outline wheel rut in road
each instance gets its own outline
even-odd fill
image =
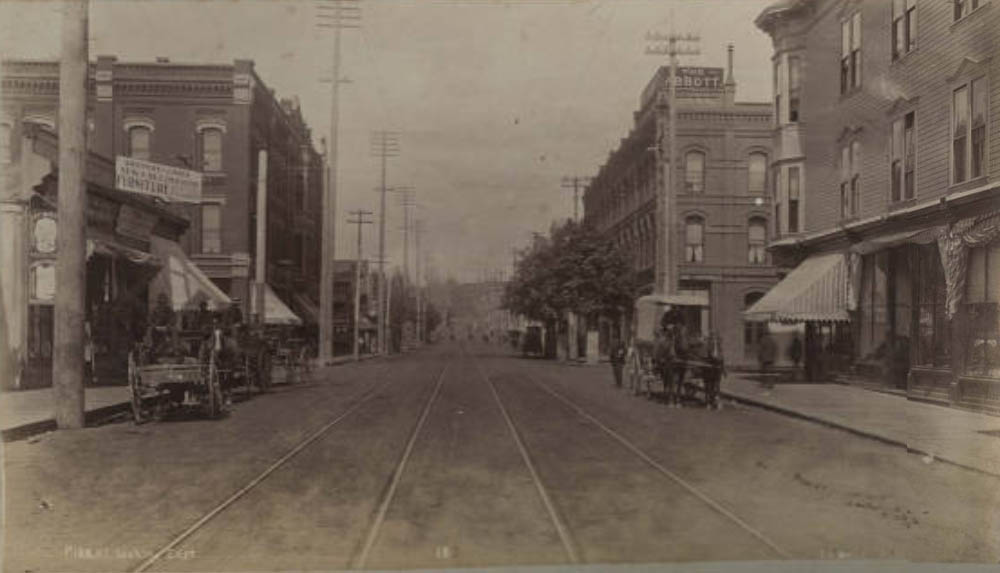
[[[539,469],[541,478],[564,516],[585,562],[637,562],[742,559],[772,559],[788,555],[762,534],[723,506],[686,482],[607,425],[521,371],[513,372],[509,369],[489,371],[496,362],[484,360],[486,369],[498,390]]]
[[[131,570],[138,571],[147,569],[183,571],[270,569],[277,570],[308,569],[336,569],[348,566],[386,484],[414,422],[450,358],[443,360],[436,353],[408,362],[409,368],[388,370],[386,377],[273,465],[271,471],[247,484],[246,491],[229,499],[203,517],[151,558]],[[169,559],[170,553],[186,556],[182,559]]]

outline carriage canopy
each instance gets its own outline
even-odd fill
[[[660,319],[664,312],[676,308],[707,308],[709,304],[708,293],[660,295],[655,294],[643,296],[636,300],[635,306],[636,338],[640,340],[652,340]]]

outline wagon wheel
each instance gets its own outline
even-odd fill
[[[221,414],[222,396],[220,376],[217,353],[218,352],[212,351],[209,361],[205,383],[206,389],[205,408],[207,417],[216,418]]]
[[[146,419],[142,408],[141,379],[135,357],[134,351],[130,351],[128,355],[128,380],[131,397],[131,405],[134,423],[139,424],[143,423]]]

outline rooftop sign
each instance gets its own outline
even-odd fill
[[[115,164],[116,177],[115,187],[120,190],[137,193],[158,198],[168,202],[200,203],[202,195],[202,173],[123,156],[117,156]]]
[[[724,87],[724,68],[708,67],[677,67],[675,71],[676,83],[676,94],[678,98],[717,97],[721,95]],[[655,95],[659,88],[669,87],[669,67],[661,67],[643,91],[641,98],[641,107],[645,107]]]

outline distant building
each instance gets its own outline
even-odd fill
[[[361,280],[359,288],[357,281],[357,260],[336,260],[334,268],[334,302],[333,306],[334,328],[334,355],[344,355],[353,353],[354,314],[355,290],[360,288],[360,319],[359,326],[362,354],[375,351],[375,342],[377,338],[377,309],[375,305],[377,301],[377,273],[370,272],[368,261],[361,261]]]
[[[200,171],[203,175],[203,198],[199,205],[170,205],[171,210],[191,220],[191,228],[180,240],[185,252],[230,297],[241,300],[247,314],[257,251],[255,229],[257,212],[256,196],[259,150],[267,150],[267,222],[266,283],[303,318],[314,322],[319,290],[323,163],[295,100],[279,100],[255,72],[253,61],[237,60],[230,64],[188,64],[159,59],[154,62],[121,62],[110,56],[100,56],[91,66],[88,145],[90,151],[113,162],[117,156],[129,156],[166,165]],[[4,61],[3,66],[3,106],[0,133],[17,142],[25,125],[39,124],[55,130],[57,124],[58,62]]]
[[[1000,13],[990,0],[865,2],[838,0],[784,0],[761,12],[755,23],[773,38],[775,135],[772,168],[783,182],[795,171],[801,212],[798,228],[792,229],[783,220],[770,246],[776,258],[797,268],[752,309],[757,317],[807,324],[807,346],[817,355],[840,354],[834,361],[817,360],[814,369],[850,366],[850,373],[906,388],[910,397],[968,406],[1000,408],[1000,208]],[[789,201],[788,187],[780,186],[776,205]]]
[[[774,209],[768,191],[772,141],[772,112],[770,104],[736,102],[731,49],[729,67],[724,79],[722,68],[678,68],[675,189],[678,210],[674,224],[675,249],[671,256],[678,260],[679,291],[704,296],[711,308],[701,318],[703,332],[716,331],[722,336],[724,355],[729,363],[753,361],[760,327],[743,321],[742,311],[758,299],[779,279],[765,248],[772,224]],[[640,282],[640,294],[653,293],[658,255],[656,251],[656,214],[657,174],[668,169],[666,86],[669,70],[660,67],[642,93],[632,129],[601,167],[584,195],[585,220],[628,251]],[[600,322],[600,351],[606,352],[614,326],[604,318]]]

